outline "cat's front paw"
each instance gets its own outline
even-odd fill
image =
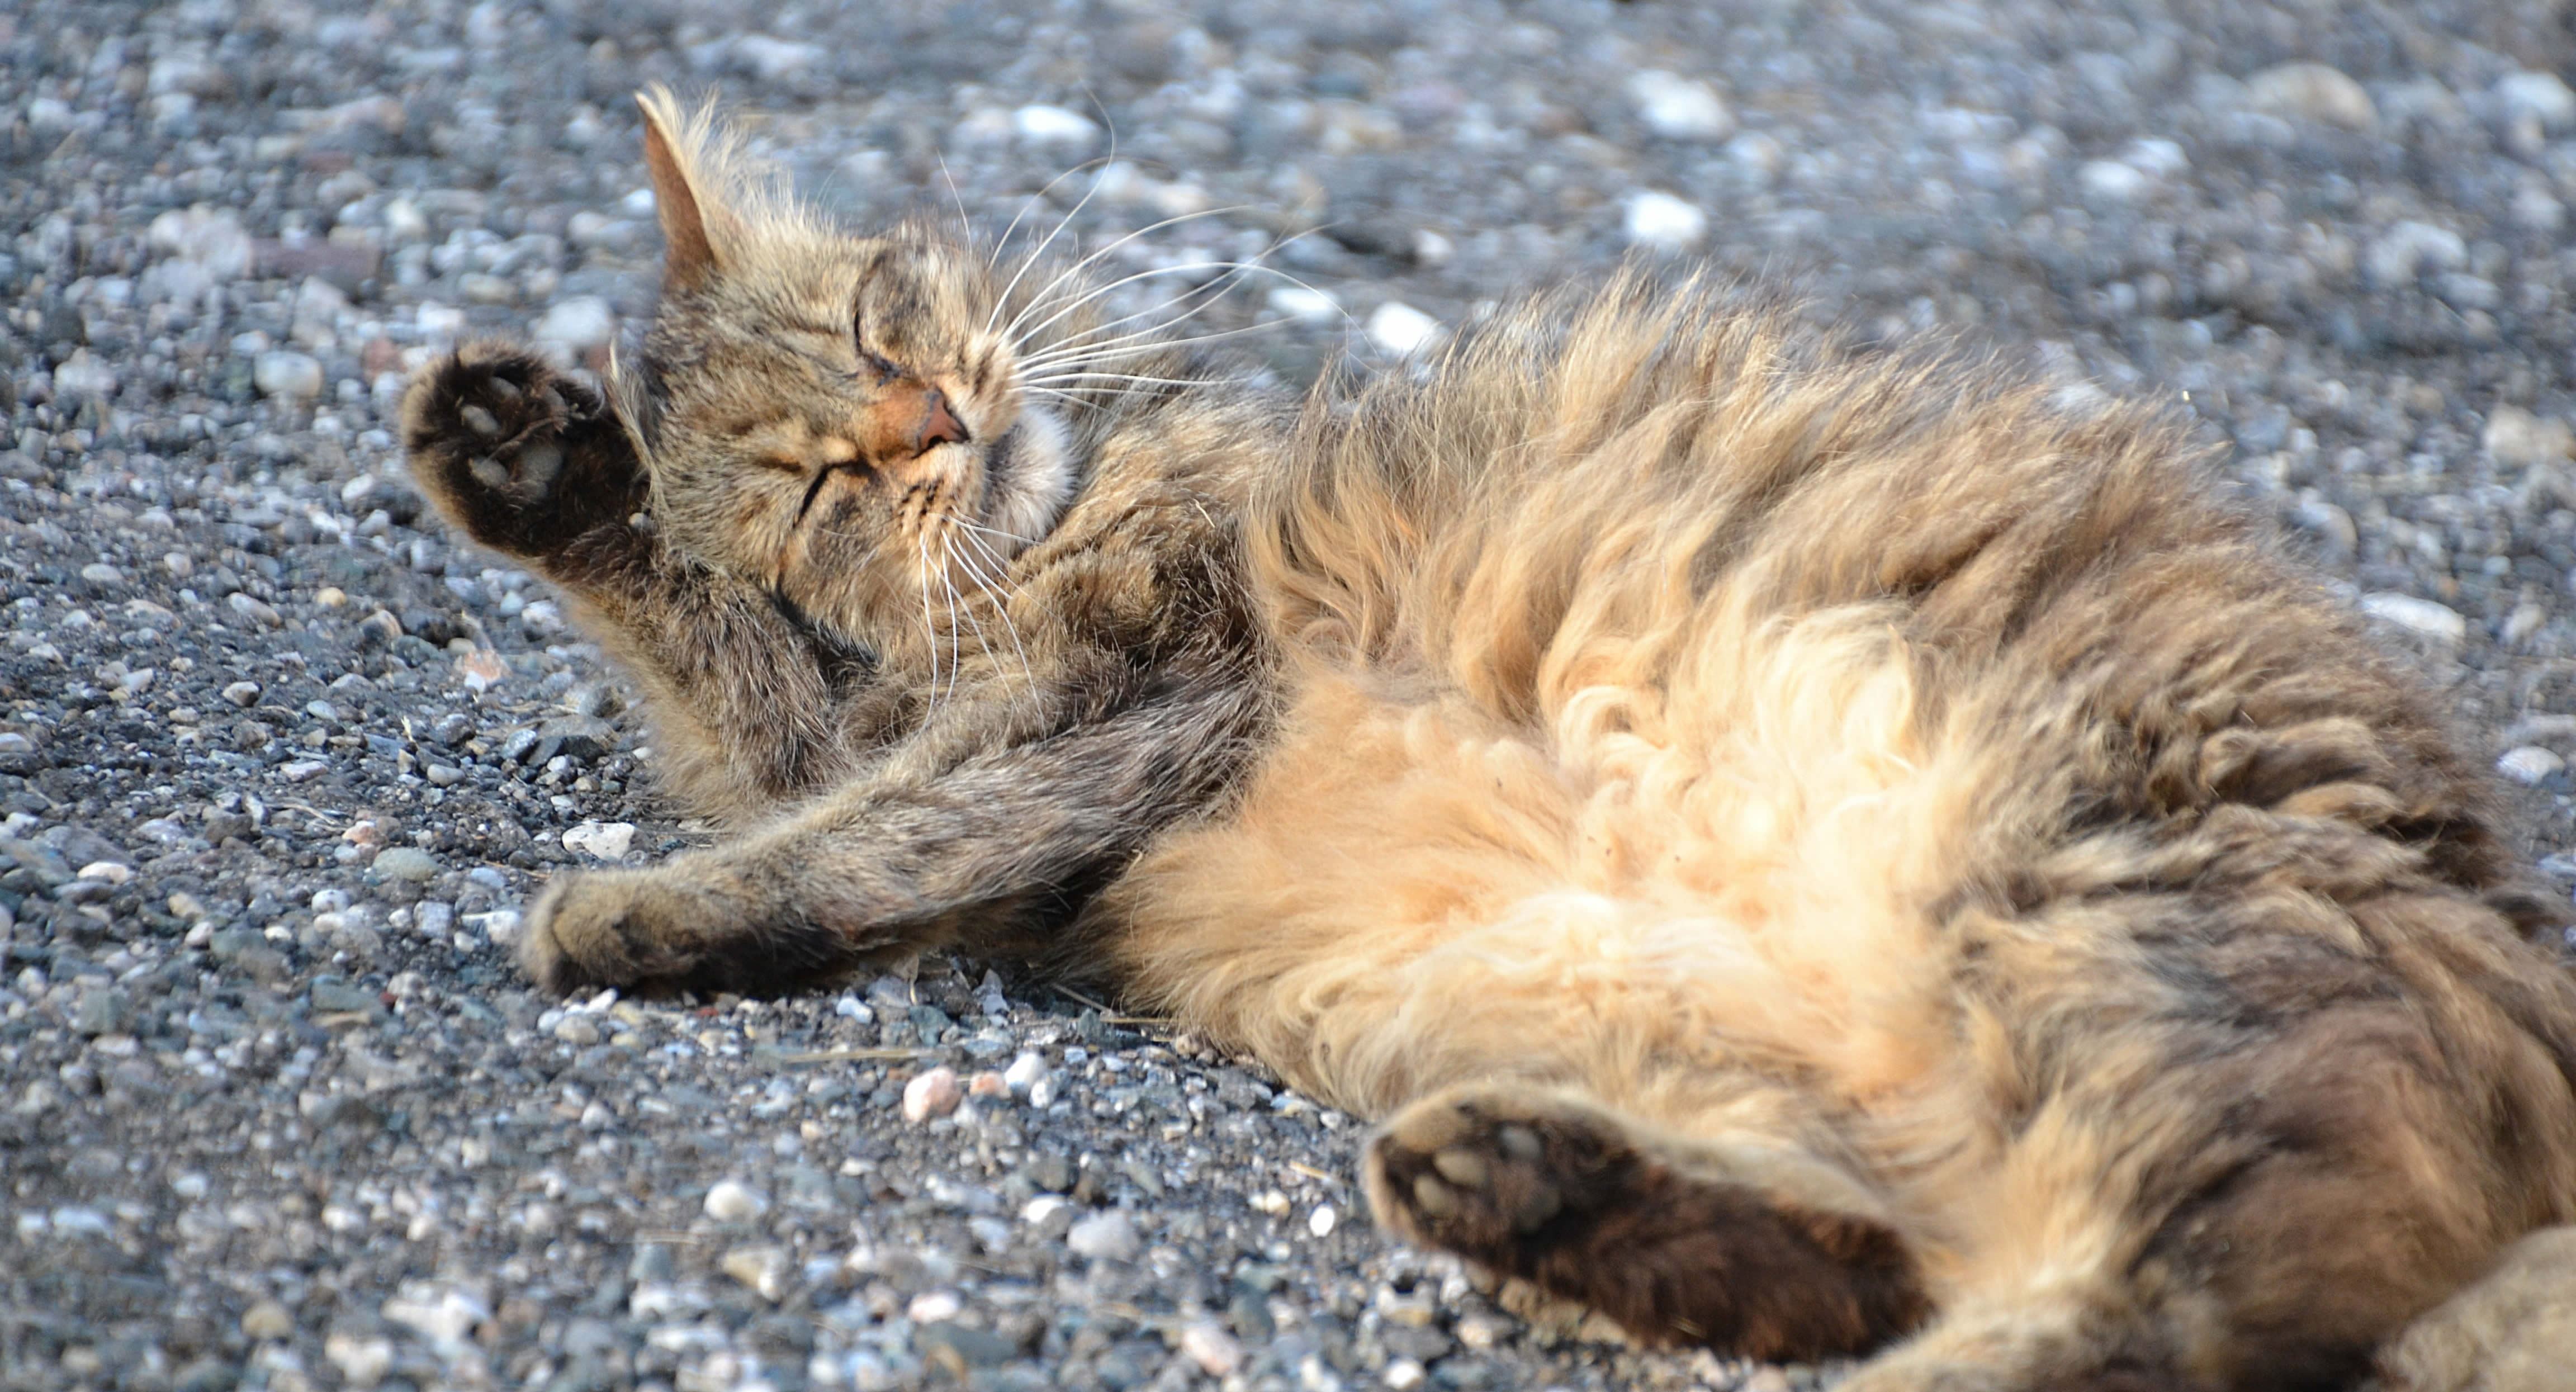
[[[415,480],[446,516],[476,541],[515,555],[541,558],[601,523],[621,521],[643,503],[642,481],[629,439],[597,395],[527,351],[499,344],[470,344],[422,370],[406,393],[402,414],[404,443]]]
[[[554,878],[531,908],[516,951],[522,970],[540,989],[559,996],[604,987],[627,987],[686,978],[702,956],[694,947],[703,937],[685,900],[668,893],[648,871],[567,872]]]
[[[520,966],[537,986],[558,995],[601,988],[761,992],[793,988],[847,967],[859,958],[851,939],[757,890],[757,879],[732,874],[715,858],[686,857],[652,869],[573,872],[557,876],[533,905],[518,946]]]

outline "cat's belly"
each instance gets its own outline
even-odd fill
[[[1117,890],[1129,962],[1146,992],[1336,1102],[1373,1116],[1453,1080],[1501,1075],[1582,1078],[1609,1100],[1660,1111],[1652,1092],[1723,1076],[1757,1093],[1763,1078],[1837,1105],[1911,1093],[1944,1070],[1951,1038],[1949,975],[1927,913],[1974,856],[1962,822],[1986,781],[1984,762],[1927,746],[1914,705],[1913,664],[1878,611],[1853,609],[1792,624],[1705,624],[1685,651],[1650,653],[1627,639],[1560,664],[1537,720],[1513,721],[1452,695],[1410,696],[1368,675],[1310,679],[1232,817],[1172,838]]]

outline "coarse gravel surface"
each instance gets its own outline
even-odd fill
[[[1765,0],[1298,0],[819,3],[26,0],[0,17],[0,977],[0,1385],[39,1389],[826,1388],[1808,1388],[1833,1372],[1636,1351],[1505,1316],[1455,1268],[1377,1235],[1350,1183],[1358,1125],[1160,1028],[955,964],[786,1002],[541,1001],[508,965],[521,904],[556,866],[658,856],[697,837],[658,802],[620,682],[529,576],[451,542],[403,481],[389,428],[405,372],[463,335],[502,331],[591,366],[650,309],[657,253],[629,92],[656,79],[765,112],[755,138],[841,214],[1071,225],[1114,275],[1265,256],[1208,317],[1292,387],[1345,346],[1374,367],[1423,349],[1487,301],[1639,253],[1787,284],[1868,340],[1946,331],[2091,391],[2173,399],[2233,449],[2232,469],[2430,669],[2526,796],[2537,856],[2566,882],[2576,730],[2576,438],[2570,432],[2576,47],[2563,4]],[[1135,302],[1215,273],[1172,268]]]

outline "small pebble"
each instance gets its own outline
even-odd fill
[[[2313,62],[2290,62],[2260,71],[2245,81],[2246,95],[2255,109],[2359,132],[2375,128],[2378,116],[2371,97],[2361,84],[2336,68]]]
[[[1669,139],[1699,142],[1722,141],[1733,132],[1736,124],[1721,98],[1709,84],[1662,70],[1643,70],[1629,77],[1626,90],[1637,105],[1641,121],[1654,133]]]
[[[1003,1080],[1013,1093],[1025,1096],[1040,1081],[1048,1076],[1049,1068],[1043,1056],[1033,1051],[1019,1053],[1001,1075]]]
[[[568,848],[602,860],[619,860],[629,852],[637,829],[633,824],[624,822],[603,823],[585,822],[562,833],[563,844]]]
[[[2497,765],[2499,772],[2513,781],[2528,786],[2536,786],[2566,767],[2565,758],[2543,747],[2525,745],[2512,749],[2499,758]]]
[[[784,1296],[792,1264],[791,1254],[786,1248],[773,1245],[757,1245],[732,1249],[724,1254],[718,1265],[725,1273],[770,1301],[776,1302]]]
[[[1624,231],[1630,243],[1656,251],[1677,252],[1695,247],[1704,239],[1707,229],[1707,215],[1696,205],[1665,191],[1646,190],[1631,194],[1625,202]]]
[[[1387,301],[1371,314],[1365,330],[1368,338],[1378,349],[1395,356],[1406,356],[1422,350],[1437,340],[1442,334],[1440,323],[1429,315],[1399,301]]]
[[[1007,1098],[1012,1095],[1003,1073],[984,1069],[974,1074],[968,1082],[967,1091],[969,1096],[979,1099]]]
[[[729,1179],[720,1181],[709,1189],[704,1200],[704,1210],[708,1216],[722,1222],[744,1222],[758,1218],[767,1211],[770,1205],[768,1198],[759,1191],[737,1181]]]
[[[1308,1220],[1309,1231],[1316,1237],[1328,1236],[1334,1229],[1338,1220],[1338,1215],[1334,1207],[1328,1204],[1316,1206]]]
[[[1179,1342],[1180,1351],[1194,1362],[1209,1376],[1221,1378],[1232,1374],[1242,1361],[1243,1348],[1235,1338],[1213,1322],[1200,1319],[1183,1328]]]
[[[372,863],[374,870],[390,878],[418,883],[434,879],[440,872],[439,861],[430,853],[417,847],[393,846],[380,851]]]
[[[2359,604],[2364,612],[2428,638],[2448,642],[2459,642],[2466,634],[2466,620],[2460,613],[2436,602],[2395,592],[2377,592],[2363,596]]]
[[[962,1097],[958,1076],[953,1069],[941,1065],[916,1076],[904,1086],[901,1111],[907,1120],[918,1123],[950,1114],[957,1108]]]
[[[1087,1259],[1122,1261],[1132,1260],[1142,1251],[1142,1241],[1133,1221],[1124,1210],[1110,1210],[1076,1222],[1066,1234],[1066,1244],[1072,1252]]]
[[[279,1302],[273,1299],[264,1299],[252,1305],[242,1316],[240,1325],[243,1335],[254,1340],[281,1340],[290,1337],[294,1331],[294,1323],[290,1312]]]
[[[308,400],[321,394],[324,383],[323,367],[317,360],[303,353],[279,350],[260,354],[254,361],[253,383],[262,394],[292,401]]]

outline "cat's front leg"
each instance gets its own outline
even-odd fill
[[[581,575],[563,573],[576,554],[597,551],[602,536],[625,532],[628,519],[646,506],[646,483],[632,441],[598,394],[522,348],[489,342],[470,344],[421,371],[405,395],[402,411],[403,440],[415,481],[441,513],[476,542],[536,564],[553,578],[578,585]],[[590,555],[578,569],[589,569],[600,558]]]
[[[864,964],[936,950],[1023,950],[1064,924],[1163,827],[1200,806],[1232,775],[1265,708],[1258,689],[1242,680],[1176,681],[1156,699],[1125,705],[1098,719],[925,768],[901,760],[830,792],[766,827],[647,869],[561,875],[535,903],[519,948],[521,965],[540,986],[559,993],[607,985],[758,992],[792,989]]]

